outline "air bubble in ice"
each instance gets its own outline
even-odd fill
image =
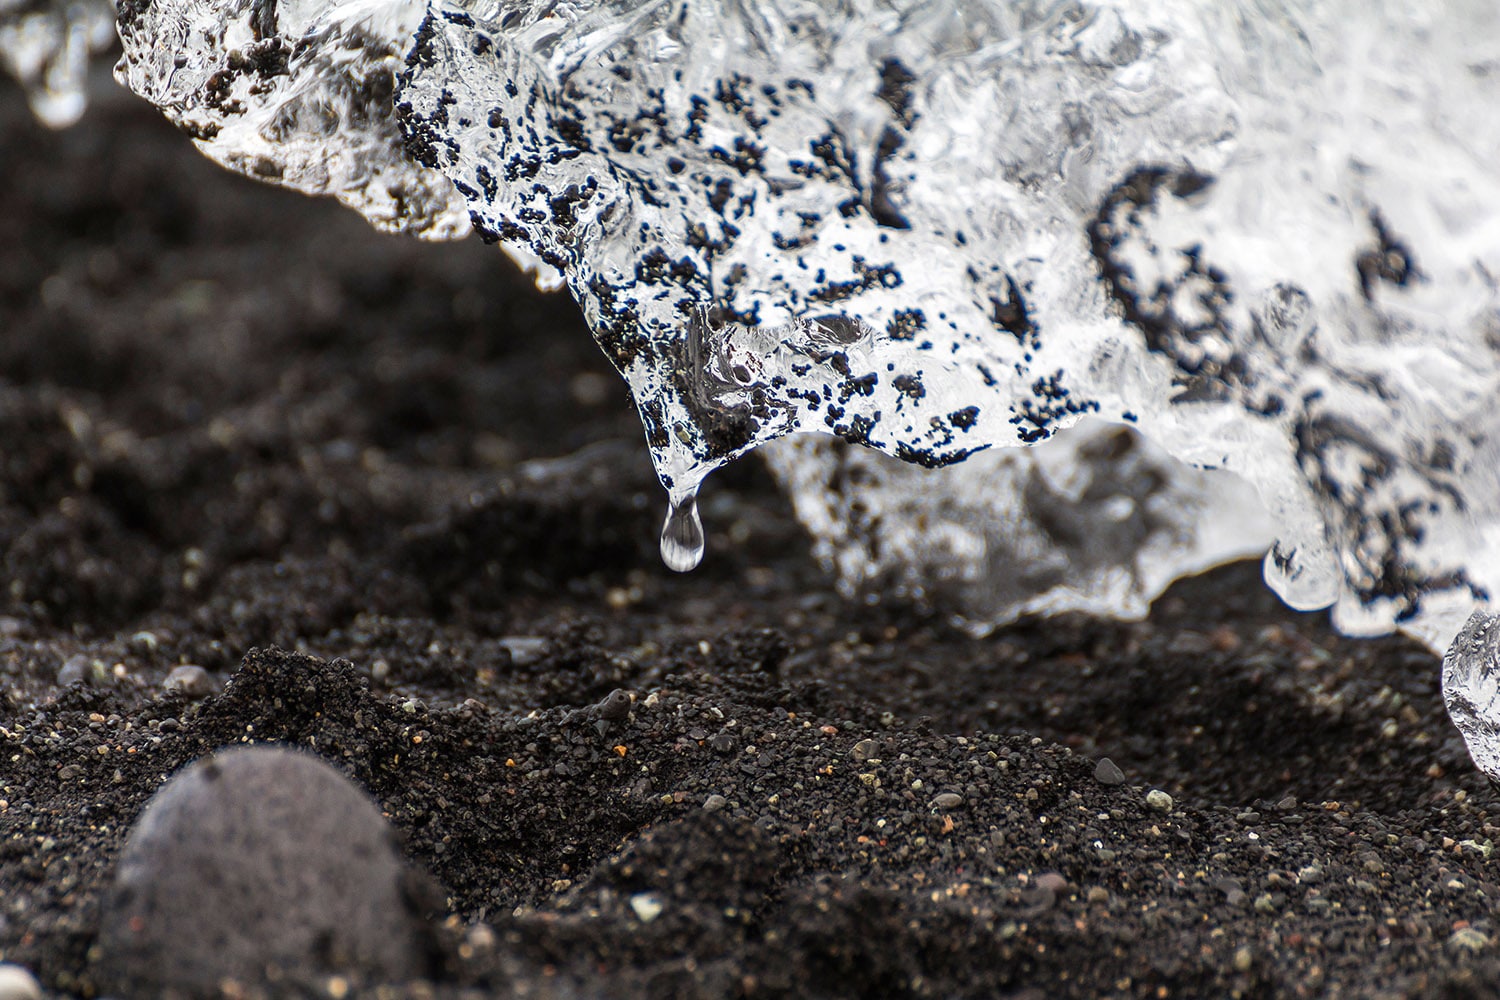
[[[679,502],[670,503],[660,536],[660,550],[663,561],[667,567],[676,572],[683,573],[695,569],[701,562],[705,547],[705,538],[695,494],[691,494]]]

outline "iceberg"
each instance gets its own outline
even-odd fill
[[[119,79],[162,108],[204,152],[237,171],[342,200],[382,227],[443,239],[473,229],[576,297],[602,349],[630,386],[670,508],[662,548],[675,568],[691,566],[703,547],[694,497],[714,468],[761,447],[848,590],[890,584],[915,592],[956,590],[976,622],[1074,606],[1134,615],[1169,578],[1231,553],[1264,549],[1266,581],[1295,608],[1328,607],[1344,632],[1373,635],[1399,627],[1441,648],[1500,585],[1500,481],[1495,394],[1500,373],[1500,8],[1487,0],[969,0],[965,2],[765,0],[123,0]]]

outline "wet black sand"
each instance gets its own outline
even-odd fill
[[[235,179],[202,159],[149,109],[120,93],[66,134],[40,130],[5,83],[0,96],[0,961],[24,964],[58,995],[95,995],[99,898],[129,825],[165,776],[215,747],[253,738],[313,748],[370,791],[438,885],[439,956],[430,981],[376,987],[355,977],[288,980],[272,991],[315,995],[668,997],[1487,996],[1500,992],[1500,880],[1489,857],[1500,805],[1441,711],[1436,658],[1405,640],[1354,642],[1278,605],[1246,564],[1177,585],[1146,622],[1030,621],[977,641],[908,608],[841,603],[814,564],[786,506],[752,462],[714,477],[703,500],[710,552],[700,572],[676,578],[660,566],[653,541],[663,506],[626,393],[593,348],[566,298],[538,296],[482,245],[430,246],[374,234],[351,212]],[[221,690],[199,699],[165,691],[164,677],[182,662],[206,667]],[[635,699],[629,716],[610,722],[595,707],[617,688]],[[1124,785],[1095,778],[1101,755],[1124,770]],[[1149,789],[1170,793],[1170,812],[1147,803]]]

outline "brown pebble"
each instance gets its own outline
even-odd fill
[[[1032,885],[1037,888],[1061,894],[1069,888],[1069,880],[1058,872],[1045,872],[1035,876],[1032,880]]]

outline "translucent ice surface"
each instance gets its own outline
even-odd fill
[[[1004,618],[1036,603],[1133,610],[1169,577],[1273,534],[1266,577],[1296,607],[1333,606],[1340,627],[1361,634],[1403,627],[1440,644],[1500,585],[1500,472],[1495,395],[1500,374],[1500,7],[1491,0],[766,0],[125,0],[121,78],[162,106],[222,163],[309,190],[330,190],[386,227],[447,234],[463,224],[555,269],[632,391],[673,509],[662,538],[677,564],[696,560],[691,500],[705,475],[733,457],[796,431],[823,432],[924,469],[966,462],[954,475],[931,476],[821,443],[785,445],[771,460],[847,587],[888,580],[910,589],[958,586],[973,614]],[[1135,429],[1144,439],[1097,427],[1047,453],[1019,459],[1000,448],[1041,443],[1085,417]]]
[[[402,135],[394,116],[393,96],[403,54],[427,11],[421,0],[227,0],[121,0],[118,23],[125,54],[116,68],[117,79],[154,103],[209,156],[229,169],[311,194],[330,195],[364,214],[378,228],[438,239],[456,238],[469,232],[468,210],[445,176],[414,163],[402,151]]]
[[[1478,611],[1464,625],[1444,657],[1442,679],[1444,698],[1450,716],[1464,737],[1472,758],[1492,778],[1500,781],[1500,617]]]
[[[1234,476],[1188,468],[1128,428],[1087,420],[1031,448],[990,449],[941,470],[929,470],[821,435],[794,435],[762,449],[773,471],[794,499],[799,519],[813,531],[818,557],[834,567],[848,596],[892,593],[951,609],[978,629],[1025,614],[1083,610],[1116,617],[1145,617],[1150,603],[1173,579],[1232,559],[1264,553],[1275,536],[1272,523],[1250,489]]]
[[[90,55],[105,50],[114,42],[114,11],[108,0],[0,0],[0,70],[16,78],[25,90],[34,114],[47,125],[58,129],[72,124],[84,113],[87,64]]]

